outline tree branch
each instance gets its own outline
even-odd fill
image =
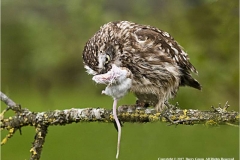
[[[44,144],[47,133],[48,127],[52,125],[64,125],[73,123],[84,122],[99,122],[113,123],[114,119],[112,114],[112,110],[101,108],[75,108],[62,110],[58,110],[42,112],[34,112],[30,111],[26,108],[21,108],[21,106],[17,104],[5,95],[4,93],[0,92],[0,96],[1,100],[8,106],[0,115],[1,124],[1,130],[8,130],[9,132],[6,137],[2,140],[1,145],[5,144],[9,138],[13,136],[16,130],[20,129],[25,126],[34,126],[36,130],[35,138],[31,150],[31,159],[40,159],[43,144]],[[120,106],[118,110],[118,118],[123,122],[136,122],[140,123],[147,122],[155,122],[160,121],[165,122],[176,125],[180,124],[184,125],[203,124],[210,126],[216,126],[225,124],[234,126],[238,126],[239,122],[239,113],[235,111],[226,111],[229,106],[227,102],[223,108],[220,104],[217,108],[212,106],[213,110],[207,111],[202,111],[194,109],[181,109],[176,105],[168,105],[168,108],[162,112],[157,112],[153,109],[148,108],[144,109],[140,108],[135,105],[127,106]],[[4,113],[10,110],[15,111],[15,116],[4,118]]]

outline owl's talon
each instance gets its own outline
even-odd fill
[[[167,101],[164,102],[164,103],[166,107],[166,109],[173,109],[177,108],[178,104],[179,106],[178,102],[174,105],[171,104]]]

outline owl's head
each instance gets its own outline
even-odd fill
[[[84,48],[83,54],[83,58],[84,66],[87,70],[88,73],[94,75],[101,74],[105,73],[111,69],[113,63],[117,66],[121,66],[120,57],[121,53],[120,44],[118,39],[116,36],[117,31],[113,23],[108,23],[101,27],[99,31],[95,33],[93,37],[89,39]]]

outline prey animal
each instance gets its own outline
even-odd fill
[[[113,106],[113,116],[117,126],[118,132],[118,136],[117,151],[116,158],[118,158],[120,148],[121,132],[121,126],[117,116],[117,101],[124,96],[128,92],[131,87],[132,83],[131,73],[130,70],[124,67],[118,67],[114,64],[112,64],[112,66],[111,70],[104,74],[95,75],[93,78],[93,79],[96,83],[105,84],[108,86],[102,92],[102,94],[105,94],[113,97],[114,101]]]

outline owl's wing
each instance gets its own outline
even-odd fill
[[[167,61],[172,61],[178,64],[178,66],[185,70],[187,70],[193,72],[197,74],[197,70],[195,68],[190,62],[187,54],[182,48],[174,39],[170,34],[166,32],[150,26],[143,26],[139,28],[139,29],[135,31],[135,35],[136,41],[140,44],[142,48],[144,48],[150,52],[155,54],[151,56],[154,56],[160,58]],[[165,57],[165,58],[162,57],[166,56]]]
[[[174,39],[170,34],[166,32],[150,26],[141,26],[134,32],[135,34],[135,41],[136,39],[135,47],[138,48],[142,58],[143,58],[151,65],[160,65],[164,63],[169,63],[167,64],[178,66],[180,70],[181,74],[181,84],[179,85],[187,85],[198,89],[202,89],[199,83],[191,76],[190,72],[193,72],[197,74],[197,70],[195,68],[190,62],[187,54],[182,48]]]

